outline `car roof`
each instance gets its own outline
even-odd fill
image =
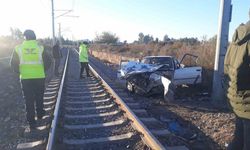
[[[147,56],[143,58],[165,58],[163,57],[169,58],[173,58],[173,56]]]

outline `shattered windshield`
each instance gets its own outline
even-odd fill
[[[170,68],[174,67],[173,66],[172,60],[171,57],[147,57],[149,58],[144,58],[142,61],[142,63],[151,64],[160,65],[164,65]]]

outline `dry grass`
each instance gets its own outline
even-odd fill
[[[118,46],[109,45],[101,44],[102,45],[98,44],[91,45],[90,49],[91,49],[94,56],[99,58],[106,62],[117,64],[119,64],[120,60],[123,59],[140,59],[145,56],[152,55],[167,55],[174,56],[180,60],[185,53],[189,53],[198,56],[198,62],[197,60],[198,65],[202,66],[203,68],[204,73],[203,78],[205,79],[204,81],[204,85],[209,89],[211,88],[212,82],[212,78],[213,72],[212,72],[214,64],[215,49],[216,47],[215,42],[208,41],[204,41],[206,42],[203,42],[192,45],[186,43],[180,42],[176,42],[167,44],[163,43],[156,43],[152,42],[148,44],[129,44]],[[193,63],[190,58],[189,60],[183,63],[185,64],[192,65]]]
[[[150,55],[170,55],[180,59],[186,53],[188,53],[196,55],[199,57],[198,61],[198,65],[200,65],[207,69],[213,69],[214,62],[215,48],[215,44],[211,42],[205,42],[193,45],[191,45],[184,43],[178,42],[176,42],[172,44],[156,43],[144,44],[130,44],[119,46],[106,45],[102,44],[103,45],[92,45],[90,49],[94,51],[100,52],[105,53],[107,53],[105,57],[112,57],[108,55],[114,55],[115,53],[115,57],[120,56],[124,56],[134,58],[139,58]]]

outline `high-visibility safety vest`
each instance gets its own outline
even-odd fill
[[[30,79],[45,78],[44,65],[43,61],[42,54],[44,50],[43,46],[38,45],[37,41],[35,40],[27,40],[29,41],[25,41],[20,45],[15,48],[15,50],[19,57],[20,62],[19,66],[20,76],[21,79]]]
[[[88,62],[88,53],[87,46],[85,44],[81,44],[79,48],[79,61],[82,62]]]

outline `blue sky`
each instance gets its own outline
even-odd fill
[[[176,38],[187,37],[196,37],[200,39],[204,36],[211,37],[217,34],[218,27],[218,20],[220,0],[138,0],[55,0],[55,9],[71,9],[75,10],[69,15],[76,15],[80,18],[61,17],[56,20],[56,29],[58,32],[58,23],[60,22],[62,26],[62,35],[71,39],[93,39],[97,33],[98,34],[104,31],[109,31],[115,33],[120,39],[122,41],[126,40],[132,42],[138,39],[139,32],[152,35],[154,38],[158,37],[161,41],[166,33],[170,37]],[[4,2],[0,6],[0,17],[5,19],[5,21],[1,23],[0,35],[8,33],[9,27],[16,27],[21,29],[22,31],[28,28],[34,29],[38,37],[51,37],[51,15],[50,17],[51,0],[9,0]],[[232,21],[230,25],[230,38],[235,28],[240,24],[248,21],[248,11],[250,7],[250,0],[232,0],[233,8]],[[56,16],[61,13],[56,11]]]

